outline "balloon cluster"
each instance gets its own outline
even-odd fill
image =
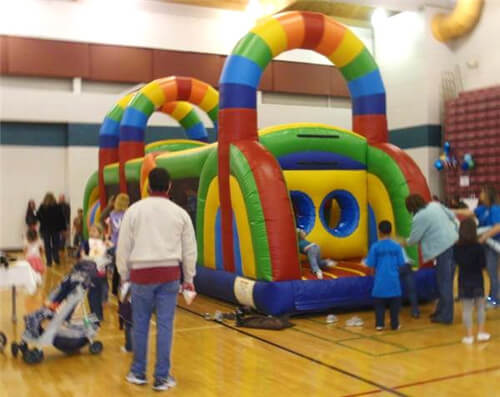
[[[473,169],[475,165],[474,161],[471,154],[467,153],[466,155],[465,153],[463,160],[461,164],[461,168],[463,171],[467,171]]]
[[[443,149],[444,153],[439,156],[441,157],[434,162],[434,167],[439,171],[443,170],[444,169],[456,168],[457,166],[457,162],[456,158],[451,155],[451,146],[449,142],[445,142],[444,145]]]

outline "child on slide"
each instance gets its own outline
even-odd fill
[[[334,260],[330,259],[321,259],[321,253],[319,245],[315,243],[309,241],[305,239],[306,235],[305,231],[301,229],[297,229],[297,232],[299,248],[300,253],[307,255],[309,262],[312,271],[318,279],[323,279],[323,274],[321,268],[334,268],[337,264]]]

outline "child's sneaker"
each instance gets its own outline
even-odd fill
[[[328,324],[332,324],[338,322],[338,318],[334,314],[330,314],[328,315],[327,315],[326,319],[326,323]]]
[[[327,264],[325,265],[329,268],[333,268],[337,266],[337,262],[331,259],[327,259],[326,262]]]
[[[174,387],[177,385],[176,381],[173,377],[169,375],[166,379],[162,378],[156,379],[153,386],[153,390],[160,391],[164,391]]]
[[[376,326],[376,331],[383,331],[384,330],[384,326]]]
[[[481,342],[484,341],[488,341],[490,339],[491,335],[489,333],[483,332],[481,332],[477,334],[477,340]]]
[[[351,327],[360,327],[364,325],[364,323],[362,319],[356,316],[354,316],[346,321],[346,326]]]
[[[321,270],[317,270],[319,271],[315,272],[315,276],[320,280],[323,279],[323,274]]]
[[[141,375],[135,374],[132,372],[128,372],[130,373],[126,376],[126,380],[130,383],[138,385],[143,385],[147,383],[147,381],[145,375]]]
[[[462,343],[465,344],[470,345],[474,343],[474,337],[470,336],[467,336],[462,339]]]

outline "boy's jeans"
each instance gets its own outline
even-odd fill
[[[131,288],[133,326],[132,328],[134,356],[131,371],[137,375],[145,375],[148,346],[148,335],[153,308],[156,310],[157,322],[157,352],[155,372],[154,375],[155,379],[166,379],[170,373],[170,358],[174,317],[177,297],[179,290],[179,280],[170,282],[157,284],[140,284],[132,283]]]
[[[320,247],[316,244],[312,244],[307,250],[307,252],[306,252],[312,272],[315,273],[319,271],[321,266],[322,267],[326,267],[327,263],[326,260],[322,260],[321,258]]]
[[[401,297],[379,298],[375,297],[374,301],[376,320],[376,327],[385,327],[385,312],[387,305],[390,309],[391,329],[396,330],[399,328],[399,313],[401,305]]]

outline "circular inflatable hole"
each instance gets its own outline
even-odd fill
[[[314,204],[312,200],[306,193],[299,191],[290,191],[290,196],[295,216],[296,226],[308,233],[313,229],[315,221],[315,209]]]
[[[333,235],[337,237],[346,237],[352,234],[356,229],[359,223],[359,206],[354,196],[346,190],[336,190],[331,192],[324,198],[320,208],[320,216],[323,226]]]

